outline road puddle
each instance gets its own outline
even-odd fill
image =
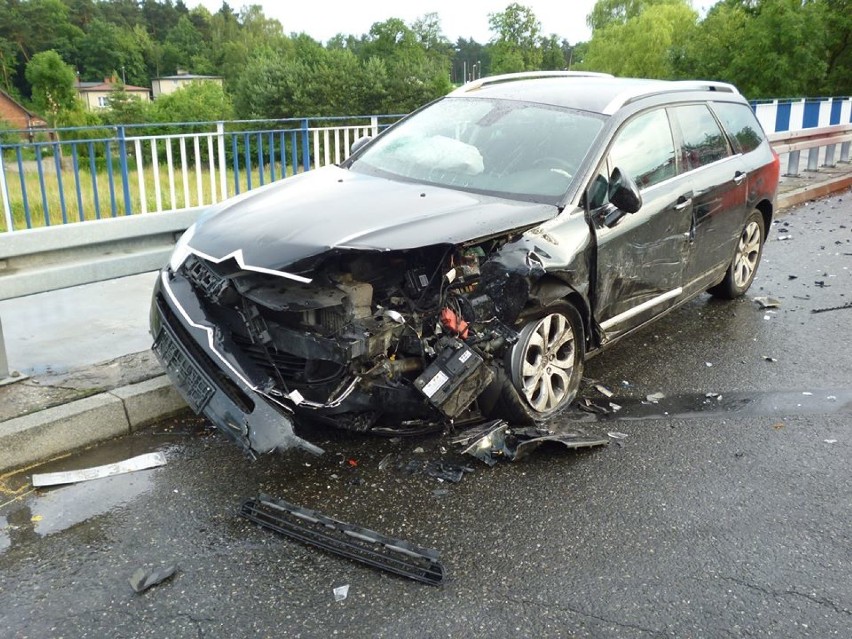
[[[169,429],[151,430],[116,439],[62,458],[0,477],[0,555],[20,543],[57,533],[111,512],[119,511],[135,500],[154,489],[158,468],[65,485],[34,490],[30,480],[33,473],[47,473],[88,468],[109,464],[147,453],[162,452],[168,460],[179,456],[187,437],[199,434],[201,425],[196,421],[187,420],[171,424]]]

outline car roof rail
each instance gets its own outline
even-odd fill
[[[567,78],[590,77],[613,77],[611,74],[581,71],[530,71],[526,72],[522,72],[489,76],[471,81],[452,91],[449,95],[453,96],[461,95],[481,88],[488,85],[515,81],[520,80],[540,78]]]
[[[613,98],[601,112],[607,115],[611,115],[625,105],[642,98],[666,93],[692,91],[709,91],[722,92],[740,95],[738,89],[733,85],[728,83],[715,81],[665,81],[661,81],[638,85],[620,93]]]

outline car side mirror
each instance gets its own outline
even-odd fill
[[[640,210],[643,204],[641,195],[637,186],[631,177],[617,167],[613,169],[609,182],[609,202],[625,213],[634,213]]]
[[[364,136],[354,141],[350,148],[350,154],[354,154],[372,140],[372,136]]]

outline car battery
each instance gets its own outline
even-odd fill
[[[464,411],[493,380],[493,372],[486,366],[481,356],[459,339],[450,338],[442,341],[442,348],[436,358],[414,382],[415,387],[425,395],[430,403],[450,418],[454,418]]]

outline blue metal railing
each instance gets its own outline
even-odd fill
[[[128,125],[109,127],[73,127],[49,130],[4,131],[0,144],[0,198],[2,205],[0,232],[143,213],[177,210],[211,204],[285,177],[345,159],[354,140],[365,135],[374,135],[403,116],[397,115]]]
[[[814,97],[812,98],[789,98],[770,100],[757,100],[751,102],[752,108],[767,133],[784,132],[818,127],[852,123],[852,97]]]

